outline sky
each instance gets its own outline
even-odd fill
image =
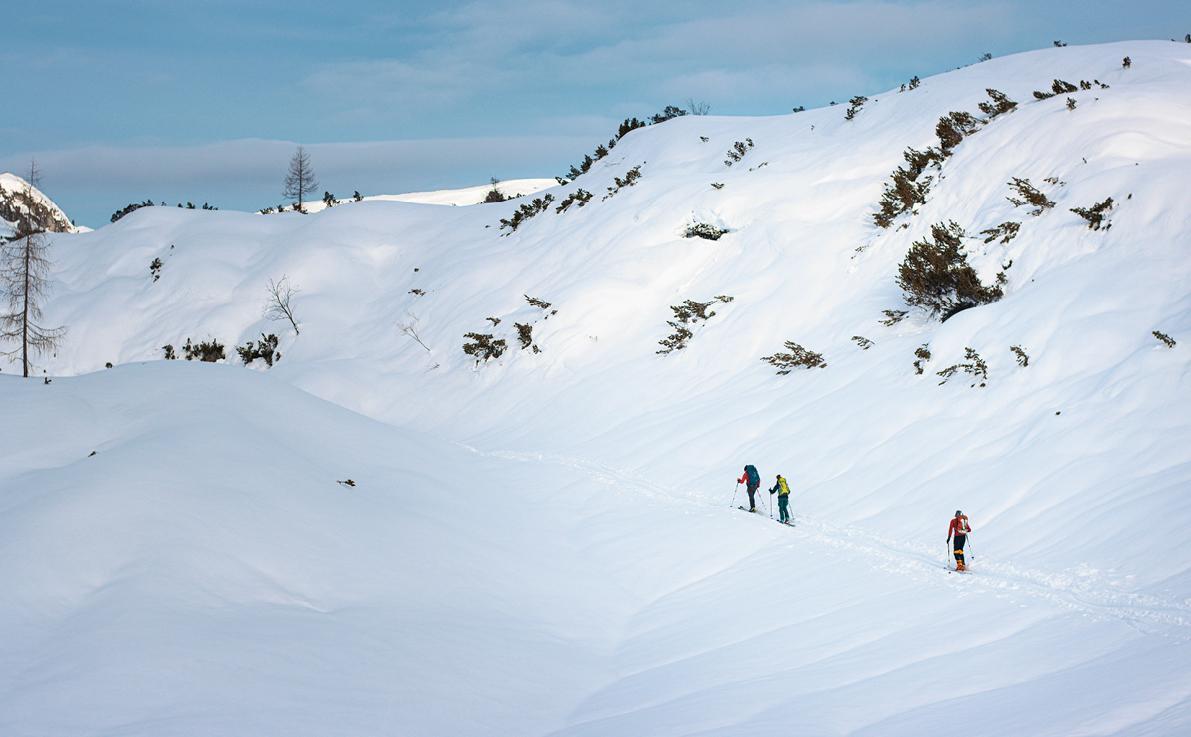
[[[821,2],[759,0],[654,2],[556,0],[408,1],[353,0],[348,3],[260,0],[126,0],[45,1],[5,4],[0,49],[6,91],[0,106],[0,169],[21,172],[35,156],[42,171],[42,188],[82,225],[98,226],[131,200],[208,202],[224,208],[253,209],[278,204],[287,161],[298,142],[309,147],[322,188],[340,195],[394,193],[481,184],[491,178],[550,177],[563,172],[629,116],[645,117],[668,104],[706,103],[715,115],[769,115],[889,89],[915,74],[925,76],[974,62],[983,52],[999,56],[1051,45],[1056,38],[1074,44],[1182,36],[1191,30],[1186,0],[1082,1],[992,0],[988,2],[936,0]]]

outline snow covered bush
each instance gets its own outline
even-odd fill
[[[991,102],[982,102],[978,104],[978,109],[983,113],[991,120],[1000,115],[1016,109],[1017,103],[1009,98],[1004,93],[992,88],[986,88],[987,95],[991,98]]]
[[[482,202],[485,203],[497,203],[506,201],[508,198],[498,189],[499,180],[495,178],[490,179],[491,188],[486,194]]]
[[[916,374],[920,375],[924,373],[924,368],[923,364],[931,359],[932,355],[929,349],[929,344],[924,343],[915,350],[916,359],[913,363]]]
[[[138,203],[131,203],[113,213],[110,218],[110,222],[114,223],[134,211],[143,207],[150,207],[156,205],[150,200],[146,199],[144,202]]]
[[[956,222],[934,224],[931,228],[931,237],[913,243],[898,271],[897,284],[902,288],[907,304],[924,308],[944,321],[962,310],[996,301],[1004,295],[998,286],[988,287],[982,285],[962,250],[963,229]]]
[[[662,111],[651,116],[650,121],[653,124],[659,124],[670,120],[677,117],[681,117],[688,114],[687,110],[674,105],[666,105]]]
[[[198,360],[204,362],[215,362],[225,359],[224,345],[213,339],[195,344],[188,338],[183,348],[184,356],[186,360]]]
[[[507,348],[507,342],[503,339],[495,339],[493,335],[470,332],[464,336],[468,341],[463,346],[464,353],[476,359],[476,365],[501,356]]]
[[[868,100],[867,97],[858,95],[851,98],[848,109],[846,111],[845,116],[845,120],[850,121],[854,119],[856,115]]]
[[[603,198],[604,201],[617,194],[621,189],[634,186],[641,177],[641,164],[638,164],[626,172],[623,178],[618,176],[614,178],[614,186],[607,187],[607,193]]]
[[[943,386],[951,377],[960,372],[966,373],[974,377],[978,383],[972,383],[972,387],[985,387],[988,377],[988,368],[986,363],[976,351],[969,347],[965,347],[965,362],[955,364],[943,369],[936,374],[944,380],[938,383]]]
[[[163,261],[159,258],[155,257],[151,263],[149,269],[154,282],[159,281],[161,274],[161,270],[163,266]]]
[[[1075,110],[1077,106],[1077,103],[1075,99],[1071,97],[1067,97],[1066,102],[1066,106],[1068,110]]]
[[[1029,364],[1029,357],[1021,346],[1015,345],[1010,347],[1011,352],[1015,355],[1015,359],[1020,367],[1027,367]]]
[[[275,334],[262,335],[255,345],[250,339],[244,346],[238,346],[236,349],[245,366],[257,359],[263,359],[268,367],[272,367],[276,361],[280,361],[281,355],[277,350],[280,341]]]
[[[632,118],[626,118],[620,125],[617,132],[616,139],[617,141],[629,133],[637,129],[647,127],[646,123],[634,117]]]
[[[552,303],[547,302],[538,298],[527,295],[523,295],[530,306],[539,308],[545,311],[551,309]],[[557,313],[557,310],[553,311]]]
[[[730,296],[721,295],[708,302],[698,302],[688,299],[679,305],[670,307],[674,314],[674,320],[668,321],[674,332],[658,343],[663,347],[657,353],[663,355],[685,348],[693,335],[692,331],[686,326],[705,322],[716,314],[710,307],[716,303],[730,303],[734,298]]]
[[[908,311],[902,310],[897,310],[887,309],[882,311],[886,319],[880,321],[881,324],[887,326],[892,326],[903,320],[908,315]]]
[[[979,122],[971,113],[954,111],[940,118],[936,126],[936,134],[940,142],[940,149],[943,156],[949,156],[953,148],[962,142],[963,138],[977,130]]]
[[[850,339],[853,341],[863,350],[867,350],[874,345],[873,341],[862,336],[855,335]]]
[[[533,353],[541,353],[540,347],[534,344],[532,334],[532,326],[527,323],[514,323],[520,344],[522,349],[532,349]]]
[[[717,240],[730,230],[718,227],[709,223],[700,222],[696,222],[687,225],[683,233],[683,237],[688,238],[692,238],[696,237],[714,241]]]
[[[1065,94],[1077,91],[1078,88],[1074,85],[1063,80],[1058,79],[1054,79],[1051,88],[1050,92],[1040,91],[1034,91],[1033,96],[1039,100],[1045,100],[1060,94]]]
[[[786,352],[778,352],[772,355],[760,358],[778,369],[777,375],[786,375],[790,373],[796,368],[810,369],[815,368],[825,368],[827,364],[821,354],[810,350],[792,341],[784,341]]]
[[[740,162],[750,149],[754,148],[754,141],[750,138],[746,138],[745,141],[736,141],[726,154],[726,158],[724,162],[729,167],[736,163]]]
[[[1109,196],[1108,198],[1087,208],[1079,207],[1071,208],[1071,212],[1079,215],[1087,221],[1089,229],[1094,230],[1100,230],[1107,212],[1114,207],[1114,200]],[[1104,228],[1107,229],[1112,225],[1110,224]]]
[[[885,185],[878,212],[873,215],[874,223],[879,227],[888,228],[899,214],[913,211],[914,207],[924,203],[932,181],[931,177],[921,178],[922,173],[930,166],[941,164],[943,155],[939,149],[931,147],[922,152],[910,147],[902,154],[908,165],[896,169],[891,176],[891,181]]]
[[[1016,207],[1028,204],[1036,208],[1029,213],[1034,216],[1039,216],[1047,209],[1053,208],[1055,203],[1033,186],[1028,179],[1013,177],[1009,185],[1019,196],[1017,197],[1010,196],[1006,198]]]
[[[576,207],[584,207],[592,198],[592,193],[580,188],[563,199],[556,208],[556,214],[560,214],[567,210],[571,205],[577,203]]]
[[[537,215],[546,210],[554,198],[552,194],[547,194],[542,197],[536,198],[529,203],[521,204],[509,219],[500,219],[500,230],[507,228],[512,232],[516,230],[524,221]]]
[[[177,357],[174,346],[172,344],[168,344],[162,347],[164,358],[166,360],[176,360]]]
[[[1177,342],[1170,336],[1158,330],[1152,331],[1153,336],[1169,348],[1174,348]]]
[[[1003,244],[1007,244],[1018,234],[1021,223],[1019,222],[1007,221],[995,227],[980,231],[981,235],[987,236],[984,241],[986,244],[998,239]]]

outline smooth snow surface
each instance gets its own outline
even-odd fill
[[[480,204],[493,188],[492,184],[457,189],[408,193],[392,195],[377,195],[365,196],[362,201],[379,201],[458,206]],[[554,179],[518,179],[502,181],[495,185],[496,189],[507,197],[514,198],[531,194],[556,186],[558,182]],[[304,204],[303,208],[310,214],[326,209],[325,203],[319,199]],[[354,200],[337,200],[337,204],[353,204]]]
[[[55,236],[56,282],[45,323],[71,328],[62,349],[42,362],[53,383],[0,379],[9,435],[0,452],[0,735],[572,735],[1173,736],[1191,732],[1191,411],[1191,45],[1158,41],[1041,50],[930,77],[915,92],[875,94],[850,123],[840,107],[769,118],[686,117],[634,132],[510,236],[498,224],[526,201],[449,208],[373,200],[302,217],[144,208],[92,234]],[[986,284],[1005,270],[1005,298],[940,322],[918,312],[887,328],[881,310],[905,308],[893,277],[911,243],[948,219],[968,229],[967,254]],[[934,145],[935,121],[951,110],[975,112],[991,86],[1020,103],[963,141],[939,171],[926,204],[885,231],[871,225],[881,188],[907,148]],[[735,510],[732,486],[745,462],[790,478],[797,528]],[[681,352],[656,355],[674,304],[729,295]],[[974,574],[946,572],[946,522],[958,507],[973,521]],[[236,366],[161,361],[161,345],[219,338]],[[789,340],[823,353],[827,367],[778,376],[761,359]],[[292,302],[302,331],[263,318],[266,282],[284,275],[301,290]],[[267,331],[281,336],[280,363],[241,368],[232,348]],[[1037,218],[1006,201],[1011,177],[1028,178],[1057,203]],[[480,366],[461,349],[469,331],[507,341],[505,355]],[[969,346],[988,363],[986,387],[961,373],[940,386],[942,368],[961,362]],[[1112,196],[1111,229],[1091,230],[1071,210]],[[1109,84],[1046,100],[1032,98],[1056,78]],[[729,229],[718,242],[681,237],[692,221]],[[975,236],[1007,220],[1022,224],[1008,245]],[[553,209],[579,187],[594,194],[587,206]],[[724,153],[749,137],[755,146],[730,168]],[[520,348],[516,323],[529,325],[540,352]],[[920,376],[911,365],[921,344],[932,352]],[[614,191],[633,165],[641,180]]]

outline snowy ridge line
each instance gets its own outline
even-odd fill
[[[984,589],[986,593],[1015,592],[1046,600],[1063,608],[1096,618],[1119,620],[1148,635],[1160,635],[1178,642],[1191,642],[1191,603],[1149,595],[1120,591],[1103,584],[1095,585],[1090,575],[1081,576],[1022,567],[1006,561],[987,562],[986,558],[973,557],[975,575],[961,579],[966,586]],[[824,545],[857,553],[883,570],[904,575],[913,575],[919,580],[932,580],[939,571],[950,567],[950,563],[921,545],[885,538],[853,526],[838,526],[796,513],[793,517],[797,527],[790,532]],[[601,484],[624,486],[655,499],[663,499],[670,503],[718,510],[718,504],[683,497],[637,473],[625,471],[606,464],[561,454],[511,451],[482,451],[472,446],[461,444],[466,449],[481,456],[524,462],[553,464],[587,472]],[[1144,629],[1142,625],[1160,625],[1164,627]],[[1176,634],[1170,627],[1188,631]]]

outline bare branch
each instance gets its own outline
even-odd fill
[[[19,355],[24,376],[28,377],[32,366],[31,355],[52,352],[60,343],[66,332],[63,326],[49,327],[42,324],[43,313],[41,304],[49,290],[49,275],[52,265],[48,258],[48,243],[42,231],[25,229],[23,234],[0,245],[0,292],[7,302],[6,309],[0,315],[0,342],[16,341],[17,347],[0,354],[11,358]]]
[[[406,312],[408,319],[406,323],[397,323],[400,330],[406,335],[415,341],[429,353],[433,352],[422,340],[416,331],[416,327],[419,319],[411,313]]]
[[[296,335],[301,334],[293,312],[291,304],[292,298],[301,291],[289,283],[287,276],[283,275],[281,279],[276,281],[270,280],[267,286],[267,291],[269,299],[265,312],[265,318],[276,321],[288,320],[294,329]]]

